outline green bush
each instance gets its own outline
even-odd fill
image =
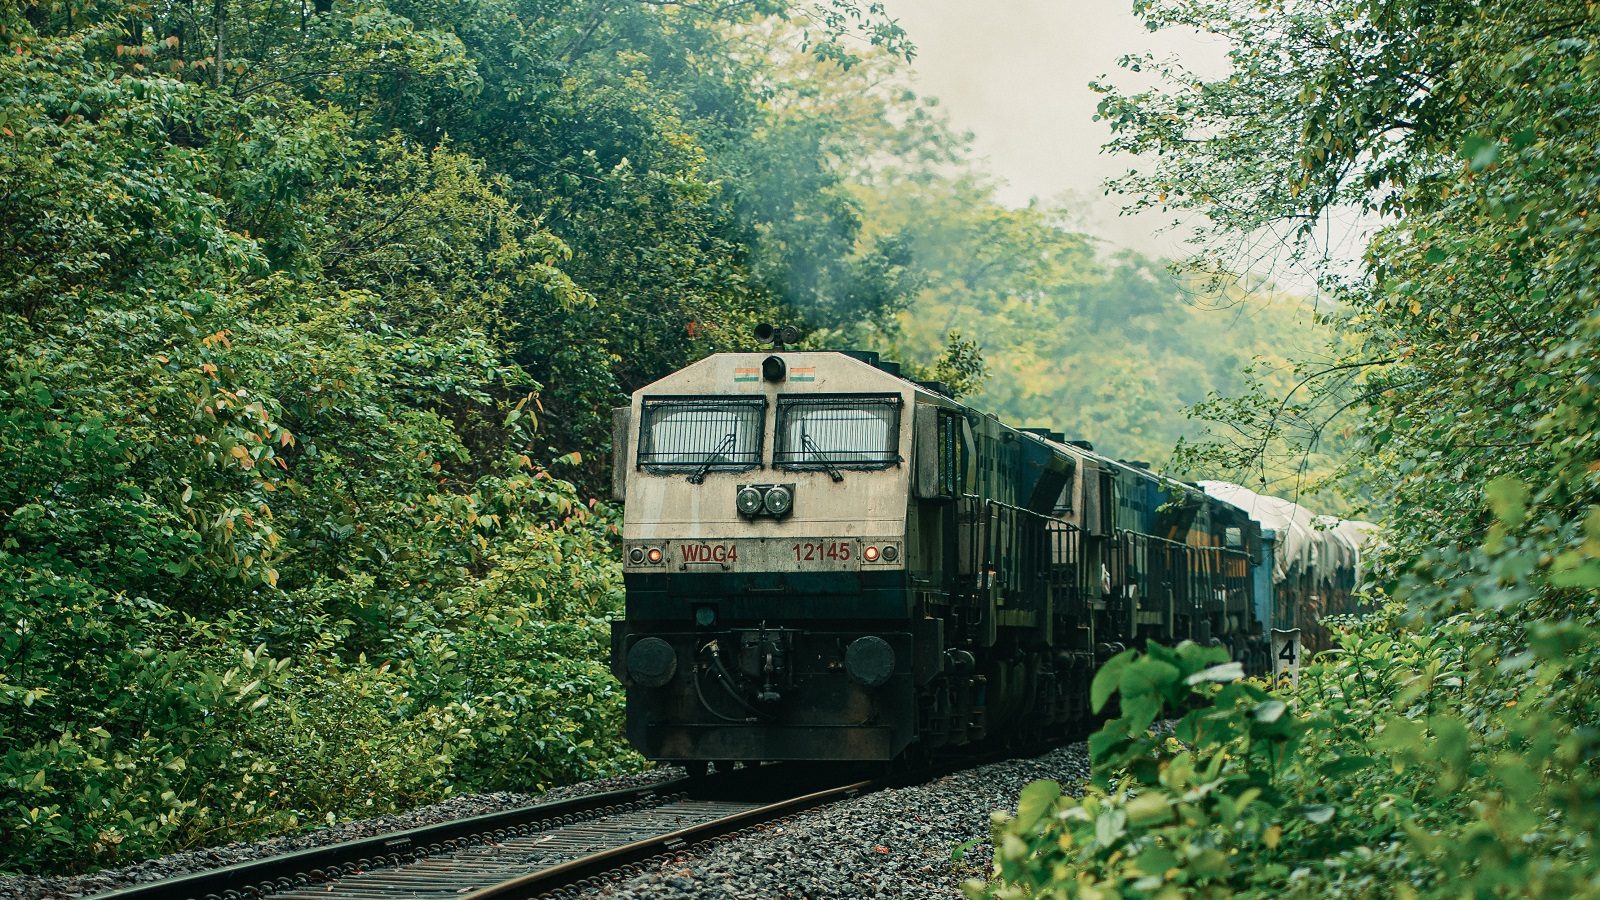
[[[635,768],[643,762],[619,744],[620,690],[606,667],[607,618],[621,603],[608,514],[585,513],[559,481],[523,476],[508,481],[539,503],[512,518],[502,552],[517,559],[499,575],[467,583],[405,614],[377,655],[345,655],[352,624],[326,612],[362,595],[361,581],[288,592],[280,620],[235,612],[203,621],[148,600],[111,595],[81,580],[29,567],[14,554],[0,551],[0,613],[10,625],[0,636],[0,715],[8,745],[0,761],[0,806],[9,868],[50,871],[111,864],[186,846],[271,834],[313,823],[400,810],[465,790],[530,789]],[[544,501],[573,510],[573,520],[552,525],[545,518]]]
[[[250,751],[243,739],[283,679],[288,661],[237,646],[213,628],[153,604],[109,595],[79,580],[28,568],[13,554],[0,552],[0,612],[10,627],[0,637],[0,651],[9,662],[0,681],[0,715],[6,722],[7,749],[0,761],[0,812],[12,865],[59,868],[138,857],[159,848],[203,841],[221,823],[276,820],[270,795],[275,773],[272,762]]]
[[[1600,22],[1591,3],[1485,4],[1412,0],[1255,3],[1248,0],[1154,0],[1137,6],[1148,26],[1206,31],[1231,48],[1227,73],[1211,79],[1146,56],[1124,60],[1141,75],[1134,91],[1099,85],[1115,149],[1138,153],[1152,164],[1118,181],[1140,204],[1178,207],[1209,221],[1203,266],[1272,232],[1296,235],[1287,256],[1309,259],[1322,226],[1350,204],[1383,217],[1356,272],[1320,268],[1344,337],[1324,363],[1303,367],[1300,394],[1218,405],[1241,436],[1232,463],[1261,470],[1264,449],[1283,438],[1303,450],[1317,445],[1338,410],[1357,411],[1352,472],[1383,509],[1385,546],[1375,574],[1383,615],[1349,626],[1335,655],[1319,658],[1292,688],[1184,683],[1207,663],[1195,648],[1125,657],[1097,680],[1101,697],[1116,692],[1123,714],[1094,739],[1098,788],[1083,799],[1055,800],[1048,787],[1034,787],[1025,813],[999,824],[998,879],[975,894],[1338,894],[1450,896],[1600,896],[1594,841],[1600,816],[1600,323],[1593,268],[1600,251],[1592,204],[1600,179],[1592,147],[1600,128]],[[1142,726],[1157,714],[1182,716],[1173,740],[1146,735]]]
[[[1028,786],[1015,815],[997,814],[995,882],[968,885],[971,897],[1291,895],[1434,896],[1574,896],[1600,893],[1600,870],[1590,854],[1600,812],[1592,760],[1597,734],[1592,726],[1570,722],[1560,686],[1592,648],[1592,630],[1536,628],[1526,658],[1499,659],[1472,616],[1461,615],[1420,630],[1403,627],[1393,606],[1375,618],[1345,624],[1337,649],[1303,668],[1299,684],[1275,689],[1243,679],[1222,651],[1190,645],[1125,652],[1109,661],[1094,680],[1097,704],[1117,696],[1121,712],[1090,739],[1095,782],[1082,797],[1064,797],[1053,781]],[[1148,729],[1154,718],[1179,717],[1170,734]]]
[[[554,316],[591,300],[562,271],[566,245],[517,210],[508,181],[443,141],[408,141],[336,103],[309,102],[275,79],[267,91],[218,89],[179,41],[151,38],[169,11],[110,0],[65,9],[50,3],[0,6],[0,483],[0,871],[72,871],[413,805],[467,789],[539,787],[639,764],[611,735],[619,712],[599,621],[619,610],[614,515],[535,462],[539,386],[513,360],[505,317],[532,306]],[[442,87],[470,68],[439,34],[374,13],[338,52],[382,52]],[[285,25],[253,7],[259,32]],[[558,472],[576,472],[572,455],[549,463]]]

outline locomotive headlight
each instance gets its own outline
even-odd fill
[[[639,565],[643,563],[645,559],[645,552],[642,548],[636,547],[629,550],[629,562],[635,565]]]
[[[736,497],[736,505],[740,514],[747,516],[754,516],[759,514],[763,507],[763,495],[756,487],[746,486],[738,490]]]
[[[893,545],[887,545],[882,550],[882,557],[885,562],[894,562],[899,555],[897,547]]]
[[[864,559],[868,562],[874,562],[878,560],[879,556],[879,549],[874,546],[867,546],[863,552]]]
[[[793,501],[793,495],[787,487],[780,485],[769,488],[764,499],[764,507],[768,513],[774,516],[781,516],[787,513],[791,509]]]
[[[647,552],[647,557],[650,563],[655,564],[661,563],[663,559],[663,553],[661,549],[652,547]]]

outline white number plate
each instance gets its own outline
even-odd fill
[[[898,568],[900,541],[842,537],[774,538],[729,540],[664,540],[657,542],[639,541],[637,545],[659,546],[664,555],[663,566],[669,571],[687,572],[702,571],[783,572],[812,571],[855,571],[865,568]],[[863,553],[868,546],[876,548],[871,562],[864,558]],[[883,548],[892,546],[893,561],[883,559]],[[629,565],[630,570],[648,570],[657,566]]]

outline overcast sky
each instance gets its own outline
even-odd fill
[[[954,126],[974,134],[974,149],[990,172],[1007,182],[1000,199],[1021,206],[1034,197],[1050,204],[1071,197],[1068,205],[1082,213],[1081,229],[1111,243],[1160,257],[1183,258],[1193,252],[1183,244],[1188,228],[1161,232],[1173,214],[1118,215],[1124,200],[1104,194],[1104,179],[1127,172],[1138,161],[1099,150],[1112,137],[1108,126],[1093,119],[1099,97],[1087,85],[1105,75],[1112,83],[1137,89],[1151,82],[1116,65],[1122,55],[1150,52],[1160,57],[1174,56],[1200,74],[1218,79],[1228,72],[1225,43],[1203,34],[1173,29],[1150,33],[1132,12],[1132,0],[885,0],[889,14],[901,22],[918,48],[914,66],[922,94],[940,98]],[[1376,220],[1342,210],[1331,216],[1320,242],[1334,258],[1353,268]],[[1311,295],[1315,284],[1305,269],[1273,268],[1255,273],[1272,276],[1280,287]]]
[[[918,48],[915,66],[922,93],[940,98],[956,127],[973,132],[977,154],[988,162],[987,168],[1008,183],[1001,199],[1018,206],[1035,197],[1049,202],[1069,193],[1090,205],[1083,229],[1120,245],[1162,255],[1181,255],[1179,232],[1161,238],[1151,233],[1166,220],[1159,216],[1118,217],[1119,200],[1103,197],[1103,179],[1125,172],[1131,160],[1099,152],[1110,130],[1093,119],[1098,97],[1087,85],[1104,74],[1123,85],[1135,76],[1117,67],[1116,60],[1124,54],[1145,51],[1176,55],[1202,72],[1224,71],[1221,45],[1196,34],[1147,31],[1131,11],[1131,0],[887,0],[889,14],[899,19]]]

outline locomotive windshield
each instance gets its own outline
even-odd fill
[[[898,395],[781,398],[777,410],[777,442],[774,462],[780,467],[788,469],[870,469],[890,466],[901,462],[898,450],[901,399]]]
[[[760,464],[765,400],[757,398],[648,398],[643,401],[638,464],[649,471],[684,469],[738,471],[753,468]]]

